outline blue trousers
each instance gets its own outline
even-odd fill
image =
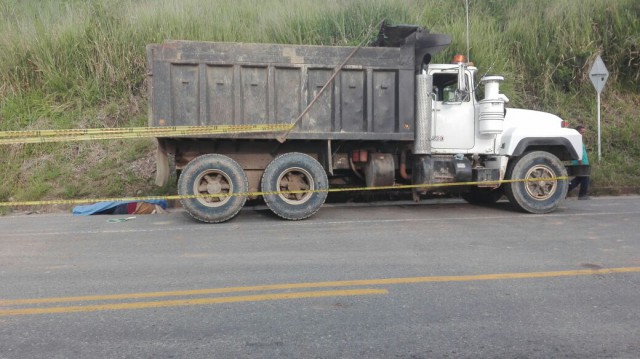
[[[580,186],[579,192],[578,195],[579,197],[583,197],[588,195],[589,183],[589,176],[576,176],[570,181],[568,190],[569,192],[576,188],[576,187]]]

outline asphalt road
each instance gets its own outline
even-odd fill
[[[262,209],[247,209],[229,223],[213,225],[196,223],[180,211],[166,215],[148,215],[115,224],[106,221],[124,216],[73,217],[69,215],[0,216],[0,358],[439,358],[443,357],[558,358],[638,358],[640,354],[640,197],[597,198],[587,202],[569,199],[555,214],[529,215],[508,210],[503,203],[489,209],[454,201],[432,201],[417,205],[402,203],[384,206],[362,204],[326,206],[311,219],[298,222],[281,221]]]

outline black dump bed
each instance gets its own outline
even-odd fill
[[[148,45],[147,49],[150,83],[150,126],[195,126],[261,124],[289,124],[294,122],[330,78],[335,70],[354,51],[354,47],[309,46],[301,45],[224,43],[182,41],[167,41],[161,44]],[[425,58],[447,46],[451,41],[448,35],[432,34],[423,28],[408,25],[384,26],[374,44],[360,48],[342,69],[333,82],[300,120],[288,139],[341,139],[414,140],[415,75]],[[277,133],[264,134],[217,134],[210,137],[276,138]]]

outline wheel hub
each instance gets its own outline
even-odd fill
[[[547,199],[553,196],[557,189],[557,180],[553,179],[556,177],[554,171],[548,167],[543,165],[539,165],[531,168],[527,173],[525,177],[525,187],[528,194],[534,199],[542,201]]]
[[[289,191],[298,191],[303,189],[303,187],[308,187],[301,177],[300,175],[290,174],[287,176],[288,180],[286,186]]]
[[[210,194],[217,194],[221,192],[222,187],[220,183],[218,182],[213,182],[208,184],[207,185],[207,192]]]
[[[312,192],[297,192],[298,191],[313,190],[315,185],[311,176],[307,171],[301,168],[291,168],[284,172],[279,176],[278,183],[278,188],[283,192],[295,192],[297,193],[281,193],[280,196],[286,203],[298,205],[306,202],[311,196]]]
[[[232,182],[224,172],[217,170],[208,170],[201,174],[194,183],[194,194],[205,195],[228,194],[232,192]],[[203,197],[198,199],[201,203],[209,207],[217,207],[222,205],[229,201],[230,196],[221,196],[219,197]]]

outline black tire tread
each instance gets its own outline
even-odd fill
[[[558,187],[553,197],[543,201],[537,201],[527,197],[524,188],[525,182],[520,182],[506,183],[504,186],[505,190],[505,194],[513,207],[520,211],[537,214],[542,214],[554,211],[565,199],[568,187],[568,180],[557,180]],[[540,163],[544,164],[551,168],[555,173],[555,177],[567,177],[566,169],[560,160],[554,155],[545,151],[532,151],[524,154],[514,162],[508,166],[506,179],[521,179],[530,167]]]
[[[289,204],[282,201],[278,195],[264,195],[264,201],[272,212],[279,217],[288,220],[302,220],[310,217],[317,212],[325,201],[328,193],[324,190],[328,189],[328,179],[325,171],[321,164],[311,156],[297,152],[290,152],[281,155],[272,160],[264,171],[261,182],[261,188],[262,192],[266,192],[279,191],[275,182],[281,173],[292,167],[298,167],[303,168],[314,176],[315,190],[321,190],[312,194],[312,198],[308,200],[304,207],[296,208]]]
[[[242,167],[234,160],[227,156],[216,154],[206,154],[195,158],[185,166],[178,181],[178,193],[181,195],[192,195],[193,182],[202,171],[209,169],[219,169],[229,176],[234,184],[234,193],[242,193],[248,191],[248,179]],[[228,205],[218,209],[202,206],[197,199],[181,199],[182,206],[190,216],[199,221],[207,223],[218,223],[227,221],[233,218],[240,212],[246,201],[246,196],[234,196]]]

